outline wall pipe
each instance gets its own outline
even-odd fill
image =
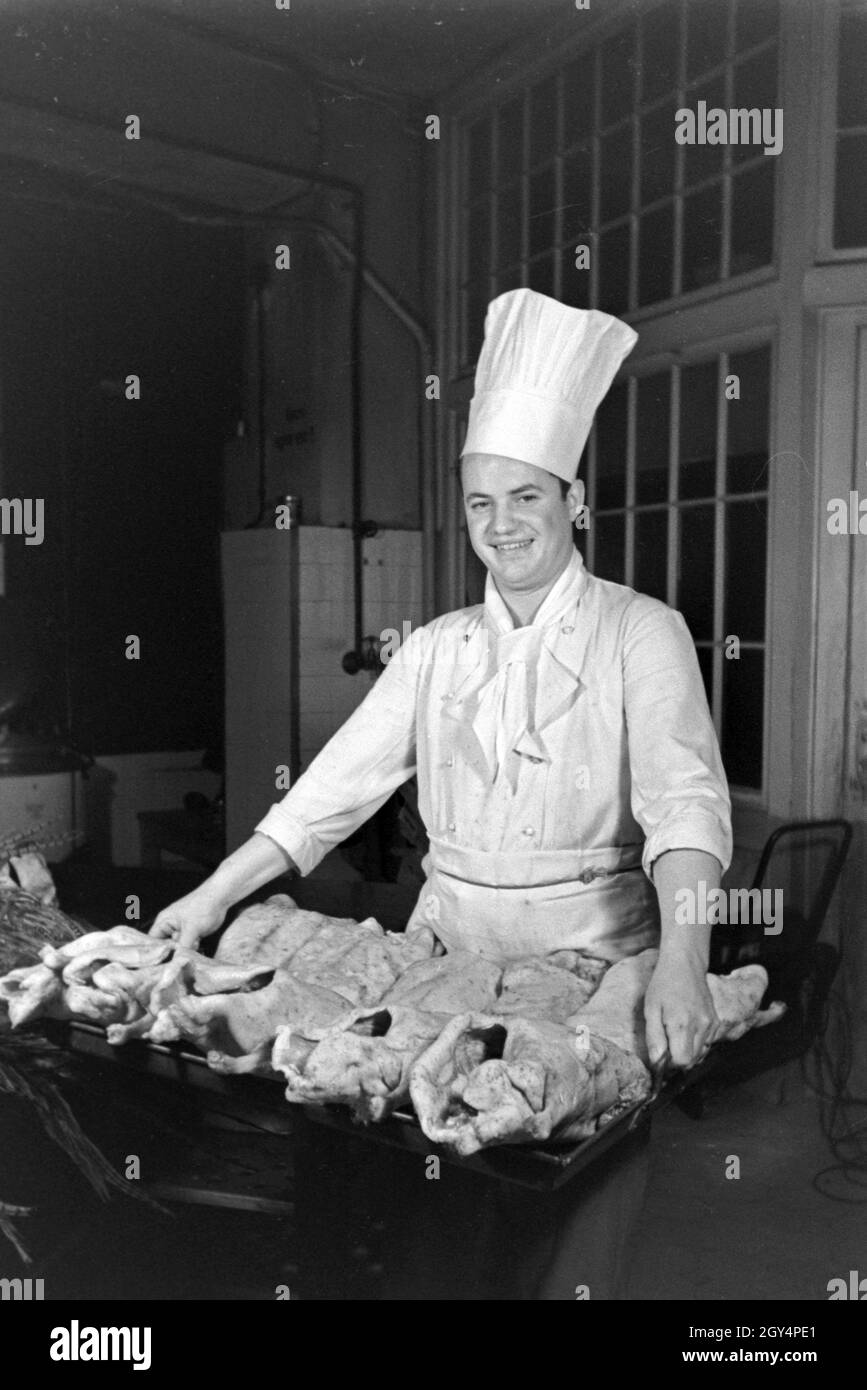
[[[314,180],[323,186],[345,192],[351,200],[354,260],[350,315],[351,385],[351,504],[353,543],[354,629],[356,670],[371,663],[363,650],[363,545],[362,488],[363,483],[362,348],[364,197],[360,185],[337,176],[320,174],[275,160],[248,156],[200,141],[185,139],[149,129],[146,142],[177,151],[220,159],[239,166],[257,168],[291,179]],[[91,129],[117,134],[117,124],[81,112],[65,104],[44,101],[0,90],[0,102],[21,110],[67,120]],[[276,207],[270,207],[267,218],[256,221],[260,225],[271,219],[278,220]],[[33,162],[42,167],[39,160],[34,158]]]

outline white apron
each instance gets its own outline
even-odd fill
[[[419,810],[431,842],[424,885],[408,927],[430,927],[448,949],[463,947],[497,960],[567,948],[584,948],[613,960],[638,951],[658,940],[658,910],[651,878],[653,860],[668,849],[692,847],[714,855],[725,869],[731,856],[730,802],[694,647],[682,617],[656,600],[588,575],[577,551],[529,626],[517,629],[489,576],[485,605],[445,615],[417,632],[397,651],[368,695],[293,787],[256,828],[280,843],[304,874],[370,816],[412,773],[417,773]]]

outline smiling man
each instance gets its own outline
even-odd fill
[[[488,571],[484,604],[441,616],[400,647],[365,700],[243,846],[226,860],[202,887],[161,914],[153,929],[191,943],[218,927],[233,904],[292,864],[305,873],[381,806],[394,789],[417,772],[420,810],[430,840],[425,882],[407,931],[431,930],[447,950],[466,949],[498,962],[572,947],[614,960],[659,943],[659,961],[644,1004],[650,1057],[689,1067],[706,1054],[718,1025],[705,982],[709,928],[676,922],[677,892],[717,883],[731,855],[730,801],[693,644],[682,617],[660,602],[589,575],[571,537],[585,496],[577,466],[597,408],[637,336],[630,327],[604,313],[573,309],[525,288],[502,295],[489,306],[461,466],[469,540]],[[548,1252],[539,1297],[571,1297],[577,1248],[586,1267],[591,1241],[586,1221],[579,1235],[571,1209],[551,1217],[546,1238],[567,1251],[563,1259]],[[528,1214],[528,1233],[538,1224],[536,1209]]]

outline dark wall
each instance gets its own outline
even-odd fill
[[[0,492],[5,497],[45,497],[46,531],[43,545],[26,547],[19,536],[6,542],[7,600],[38,599],[50,627],[49,696],[79,747],[98,753],[191,749],[222,741],[222,649],[218,539],[221,517],[221,450],[239,412],[243,285],[241,241],[228,232],[182,225],[138,209],[122,216],[20,203],[0,214],[0,338],[3,435]],[[125,400],[121,383],[130,372],[141,377],[141,401]],[[141,637],[141,660],[125,659],[126,635]]]

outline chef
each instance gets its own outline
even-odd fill
[[[488,570],[484,604],[445,615],[411,635],[393,656],[366,698],[285,796],[202,886],[160,914],[152,930],[190,945],[219,928],[231,906],[291,866],[304,875],[369,817],[415,772],[430,845],[425,883],[406,930],[432,932],[445,949],[466,948],[496,961],[568,948],[582,948],[613,961],[658,943],[660,957],[644,1003],[650,1056],[686,1068],[704,1057],[718,1024],[705,982],[710,928],[675,921],[678,890],[716,887],[732,855],[729,795],[693,644],[682,617],[659,601],[589,575],[573,542],[573,526],[582,516],[584,485],[576,473],[595,412],[637,336],[629,326],[601,312],[576,310],[526,288],[504,294],[490,303],[460,464],[469,541]]]

